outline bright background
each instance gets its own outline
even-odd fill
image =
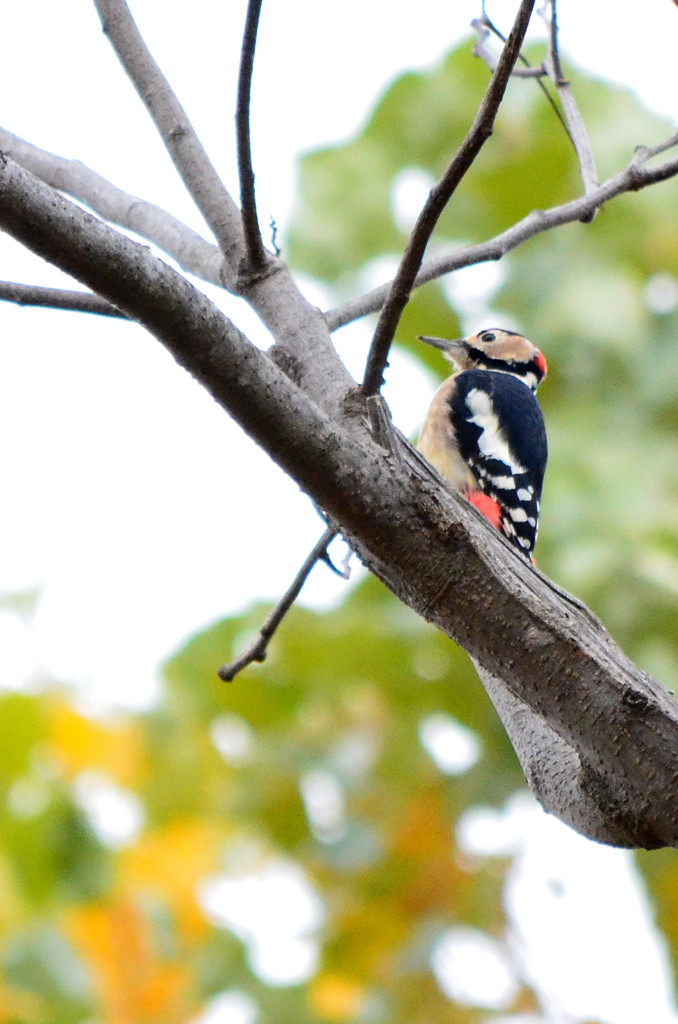
[[[77,685],[81,708],[151,707],[158,692],[158,665],[193,633],[256,600],[278,597],[323,528],[308,501],[240,432],[154,341],[133,325],[86,316],[1,306],[0,471],[5,494],[0,515],[0,593],[35,592],[33,614],[0,613],[0,681],[7,689],[36,690],[44,676]],[[466,853],[514,858],[504,894],[507,919],[524,957],[525,975],[536,974],[554,1009],[552,1020],[675,1021],[668,957],[629,854],[587,844],[520,797],[501,812],[475,811],[461,822]],[[425,68],[437,62],[466,32],[476,6],[425,0],[403,13],[349,0],[339,8],[301,0],[264,7],[253,98],[254,159],[262,224],[275,217],[283,244],[293,202],[298,154],[346,138],[359,128],[381,90],[405,68]],[[4,47],[4,126],[47,150],[82,160],[122,188],[165,207],[200,230],[200,221],[103,35],[91,5],[46,2],[11,6],[3,15],[3,37],[26,43]],[[162,4],[145,1],[132,6],[139,26],[230,189],[237,194],[232,125],[237,58],[245,4]],[[237,882],[219,875],[202,889],[202,901],[215,919],[242,936],[258,977],[283,987],[310,972],[324,910],[297,869],[274,864]],[[674,117],[676,8],[667,0],[645,8],[645,18],[630,8],[609,12],[579,0],[561,12],[561,46],[582,65],[634,88],[655,110]],[[437,946],[433,967],[440,986],[456,999],[482,996],[489,1010],[507,1005],[514,982],[497,945],[456,927]],[[76,782],[77,797],[107,844],[124,848],[142,829],[142,813],[133,800],[83,771]],[[394,353],[386,393],[399,427],[415,434],[435,381],[406,355]],[[343,826],[341,802],[328,776],[304,775],[307,815],[319,833]],[[63,283],[62,276],[5,239],[0,246],[0,277],[49,284]],[[420,742],[443,774],[465,771],[445,760],[451,722],[445,717],[427,717]],[[238,721],[226,717],[215,726],[212,742],[229,764],[246,757],[252,738]],[[303,602],[324,607],[346,594],[346,587],[320,566],[304,591]],[[252,1004],[228,991],[203,1019],[222,1024],[249,1024]],[[360,373],[369,336],[366,324],[342,330],[336,340],[355,375]],[[209,289],[210,294],[258,344],[267,345],[266,333],[242,304]],[[421,181],[409,179],[396,198],[404,219],[421,196]],[[499,2],[488,12],[503,29],[509,25],[515,4]],[[595,901],[597,927],[580,932],[582,918]],[[309,279],[304,286],[319,305],[327,303],[321,286]],[[497,278],[492,268],[474,283],[480,292]],[[280,917],[293,923],[281,932]]]

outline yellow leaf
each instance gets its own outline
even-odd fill
[[[65,929],[89,969],[99,1000],[103,1018],[110,1024],[180,1024],[194,1007],[190,1001],[192,975],[181,959],[167,960],[157,949],[151,924],[134,901],[128,898],[121,898],[111,902],[73,908],[66,913]]]
[[[196,893],[199,884],[218,868],[218,858],[223,834],[213,825],[201,819],[192,819],[172,823],[166,827],[142,836],[135,846],[121,852],[119,859],[119,884],[126,890],[147,894],[173,909],[176,921],[186,940],[195,941],[203,934],[208,926],[204,912],[198,902]]]
[[[18,1020],[25,1024],[41,1024],[45,1019],[45,1006],[43,1000],[34,994],[18,988],[6,986],[0,981],[0,1024],[15,1024]]]
[[[363,1011],[365,1002],[365,989],[347,977],[336,975],[322,975],[310,987],[309,1000],[312,1011],[318,1016],[331,1021],[355,1020]]]
[[[130,719],[102,722],[83,715],[67,704],[59,702],[51,707],[50,726],[52,744],[60,765],[67,776],[72,777],[87,769],[95,768],[107,774],[122,786],[132,786],[137,783],[143,761],[140,727]]]

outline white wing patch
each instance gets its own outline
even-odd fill
[[[492,478],[492,481],[496,488],[505,491],[515,490],[516,486],[515,479],[511,476],[497,476]],[[517,494],[517,496],[520,500],[520,490]]]
[[[467,405],[473,415],[467,418],[467,422],[475,424],[482,430],[478,440],[478,446],[481,453],[486,457],[490,459],[500,460],[516,474],[527,472],[525,468],[516,462],[502,431],[498,419],[493,410],[489,395],[484,391],[473,387],[466,396]]]
[[[521,522],[528,522],[528,517],[525,509],[521,507],[515,508],[508,508],[508,513],[510,516],[514,523]]]

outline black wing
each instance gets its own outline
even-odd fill
[[[543,417],[534,393],[521,381],[508,374],[494,371],[470,370],[456,375],[456,385],[450,397],[450,415],[458,439],[460,454],[468,464],[481,490],[497,501],[501,510],[502,529],[509,540],[525,554],[532,554],[537,536],[541,496],[547,457],[547,442]]]

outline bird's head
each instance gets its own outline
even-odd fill
[[[461,371],[473,369],[491,370],[511,374],[521,380],[534,392],[547,376],[547,363],[541,351],[524,337],[514,332],[499,328],[492,328],[480,331],[466,338],[449,340],[419,335],[419,339],[442,350],[446,358]]]

